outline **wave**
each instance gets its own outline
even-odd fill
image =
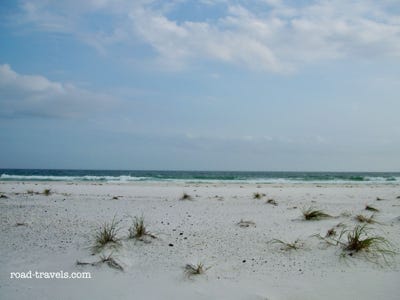
[[[119,182],[138,181],[142,181],[150,179],[147,177],[121,176],[93,176],[89,175],[83,176],[57,176],[35,175],[15,175],[3,174],[0,176],[0,180],[5,181],[96,181],[112,182],[114,181]]]
[[[255,183],[274,183],[278,184],[285,183],[344,183],[400,183],[400,173],[383,175],[379,174],[357,174],[357,175],[341,173],[321,173],[267,172],[189,172],[167,171],[154,172],[137,171],[131,173],[136,173],[136,175],[128,174],[118,174],[114,171],[108,171],[114,175],[100,174],[102,175],[85,175],[83,171],[70,172],[61,172],[57,175],[51,174],[45,174],[46,171],[39,171],[44,174],[15,174],[3,173],[0,177],[0,181],[53,181],[82,182],[126,182],[149,181],[168,181],[200,183],[208,182]],[[108,173],[104,170],[103,173]]]

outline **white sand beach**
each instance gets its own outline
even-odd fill
[[[19,182],[0,182],[0,218],[1,222],[0,241],[0,299],[241,299],[386,299],[400,299],[400,280],[399,255],[389,255],[386,262],[379,257],[371,260],[360,252],[349,257],[340,245],[330,245],[312,235],[319,234],[323,237],[331,227],[338,232],[355,227],[358,223],[354,216],[361,214],[370,217],[374,212],[365,210],[366,204],[380,210],[374,214],[375,224],[369,224],[370,234],[382,236],[392,243],[392,249],[399,253],[400,237],[400,186],[396,184],[269,184],[149,182],[117,183]],[[121,244],[115,247],[106,246],[97,253],[93,253],[94,236],[97,229],[114,218],[119,221]],[[10,279],[11,272],[26,272],[31,270],[42,272],[91,272],[92,279]],[[126,238],[134,216],[143,216],[146,227],[156,238],[149,238],[144,241]],[[300,210],[311,206],[320,209],[334,217],[315,221],[305,221]],[[97,262],[100,256],[111,254],[124,270],[113,269],[106,264],[90,265],[77,265],[77,261],[84,262]],[[189,264],[204,263],[205,273],[188,277],[183,268]],[[298,241],[299,249],[287,250],[280,244],[270,242],[274,239],[290,242]],[[192,200],[179,200],[184,192],[190,195]],[[254,199],[253,193],[266,194],[260,199]],[[239,226],[239,221],[248,221],[247,226]],[[48,196],[41,193],[46,189],[52,190]],[[266,202],[273,198],[277,205]]]

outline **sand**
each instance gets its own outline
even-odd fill
[[[395,184],[359,184],[355,185],[335,184],[246,184],[158,182],[116,183],[20,182],[0,182],[0,189],[0,216],[1,220],[0,245],[0,299],[244,299],[400,299],[400,281],[399,254],[389,258],[389,262],[368,260],[362,255],[341,257],[341,246],[331,246],[312,235],[325,233],[340,223],[347,227],[335,227],[338,232],[343,228],[352,228],[358,223],[354,218],[357,214],[372,215],[365,208],[366,203],[381,210],[374,215],[379,223],[371,225],[374,233],[381,235],[393,242],[393,249],[399,252],[400,238],[400,186]],[[100,225],[114,218],[119,221],[121,246],[114,248],[107,246],[97,254],[92,252],[94,233]],[[26,272],[30,270],[49,272],[91,272],[92,279],[10,279],[11,272]],[[158,238],[147,238],[145,242],[126,238],[134,216],[143,216],[148,230]],[[302,219],[301,209],[312,205],[336,217],[317,221],[306,221]],[[98,262],[100,254],[107,255],[111,253],[124,270],[120,271],[105,265],[77,265],[76,261],[87,262]],[[207,270],[204,274],[188,277],[184,271],[185,264],[202,262]],[[274,238],[292,242],[298,239],[302,249],[287,251],[281,249],[282,245],[271,243]],[[178,200],[184,192],[192,196],[192,200]],[[266,195],[260,199],[252,199],[255,192]],[[40,194],[45,189],[52,189],[49,196]],[[267,199],[274,199],[278,205],[266,204]],[[247,226],[238,226],[239,221],[248,221]]]

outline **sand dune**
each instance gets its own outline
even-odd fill
[[[368,225],[371,229],[371,235],[376,234],[392,242],[392,250],[399,252],[400,212],[400,187],[394,184],[321,185],[309,184],[231,184],[213,183],[191,184],[168,182],[105,183],[19,182],[0,182],[0,193],[5,196],[0,199],[1,228],[0,263],[0,299],[378,299],[400,299],[399,285],[400,281],[399,255],[387,256],[386,262],[379,255],[371,261],[361,253],[347,255],[340,246],[331,246],[312,235],[325,236],[328,230],[333,228],[338,232],[344,229],[352,229],[357,224],[356,215],[374,216],[377,223]],[[120,245],[116,247],[107,246],[93,254],[94,233],[105,222],[109,222],[114,218],[118,221]],[[10,279],[10,272],[26,272],[30,270],[49,272],[91,272],[92,279]],[[145,240],[126,239],[134,216],[143,216],[147,230],[157,237]],[[322,210],[333,217],[315,221],[305,221],[300,210],[311,206]],[[111,269],[107,264],[77,265],[76,262],[95,262],[111,253],[124,270]],[[205,273],[188,277],[184,269],[186,264],[204,263]],[[270,243],[275,238],[289,243],[298,240],[299,249],[288,250],[279,243]],[[184,192],[190,195],[191,200],[179,200]],[[367,204],[380,210],[376,212],[365,210]],[[52,192],[47,196],[42,193],[48,188]],[[259,200],[254,198],[254,193],[262,194]],[[266,203],[273,198],[277,204]]]

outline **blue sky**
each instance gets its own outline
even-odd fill
[[[152,169],[218,170],[400,171],[400,3],[396,0],[364,1],[324,0],[317,1],[269,0],[182,0],[164,1],[146,0],[30,1],[5,1],[0,7],[0,168]]]

